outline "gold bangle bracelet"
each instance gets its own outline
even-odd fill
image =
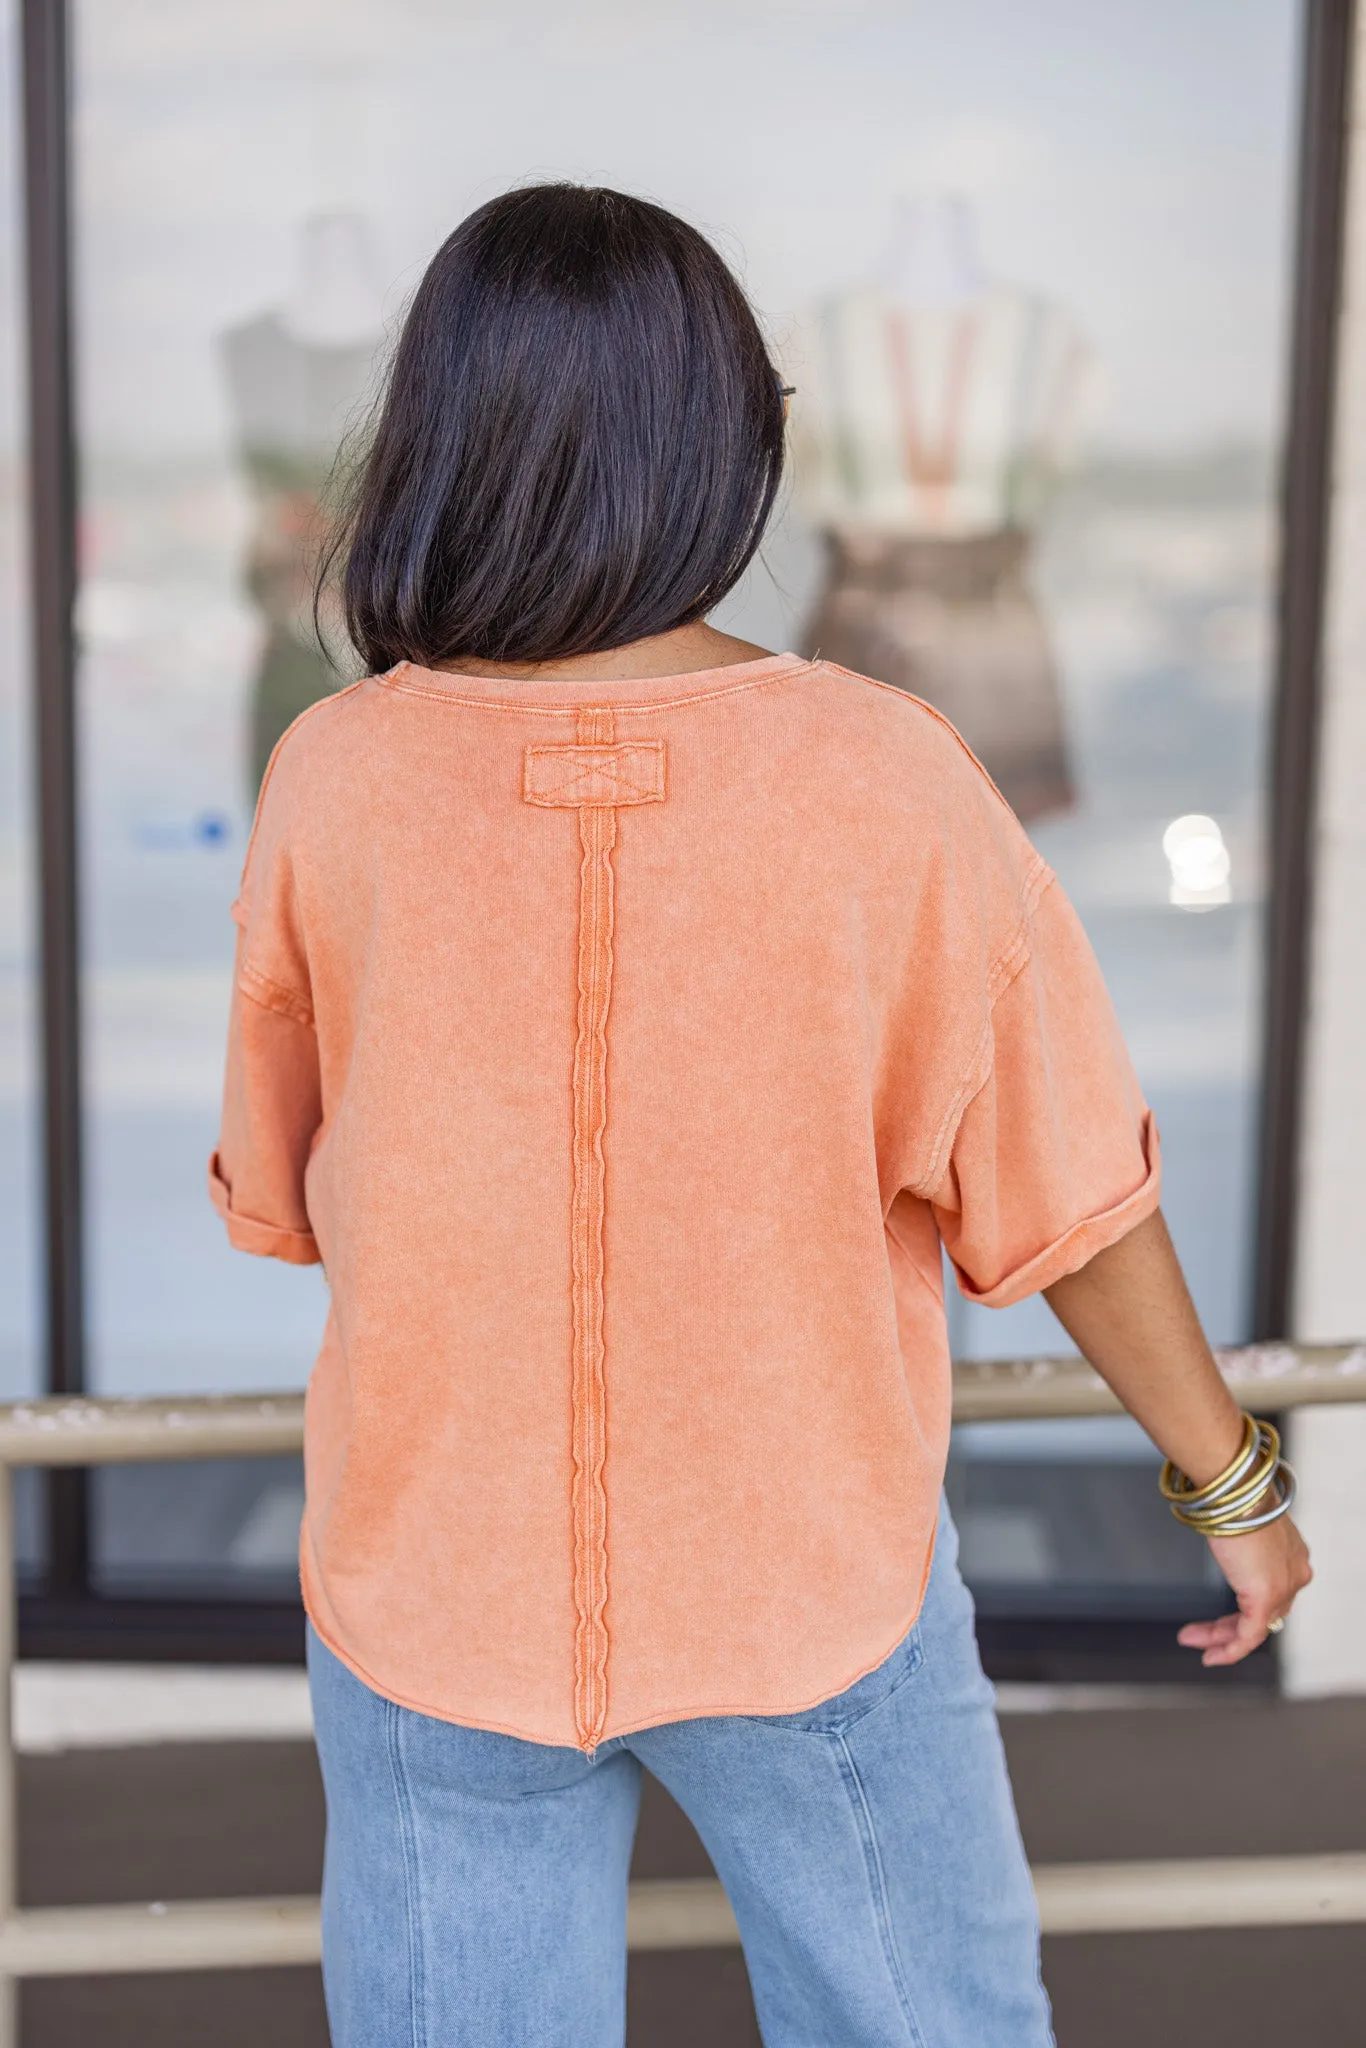
[[[1159,1489],[1164,1497],[1170,1501],[1192,1492],[1212,1492],[1240,1475],[1256,1445],[1258,1436],[1257,1423],[1250,1413],[1243,1411],[1243,1433],[1238,1452],[1220,1474],[1203,1489],[1195,1489],[1186,1474],[1169,1459],[1165,1461],[1159,1483]]]
[[[1215,1494],[1208,1491],[1198,1497],[1182,1497],[1176,1504],[1191,1512],[1221,1517],[1238,1512],[1254,1503],[1265,1491],[1280,1459],[1281,1446],[1278,1432],[1271,1425],[1263,1423],[1259,1428],[1258,1445],[1259,1455],[1257,1463],[1237,1484]]]
[[[1255,1515],[1244,1514],[1241,1518],[1197,1520],[1186,1515],[1179,1506],[1173,1506],[1172,1511],[1176,1517],[1206,1537],[1233,1537],[1249,1533],[1269,1525],[1289,1512],[1296,1498],[1297,1482],[1293,1468],[1284,1460],[1280,1458],[1264,1491],[1275,1495],[1270,1507]]]
[[[1214,1501],[1192,1502],[1188,1500],[1179,1500],[1169,1503],[1173,1513],[1193,1526],[1204,1527],[1236,1518],[1252,1509],[1264,1496],[1281,1462],[1278,1450],[1275,1455],[1263,1458],[1254,1473],[1236,1490]]]
[[[1176,1519],[1207,1538],[1249,1533],[1287,1514],[1296,1494],[1295,1474],[1281,1456],[1281,1439],[1274,1424],[1243,1411],[1243,1438],[1238,1452],[1221,1473],[1201,1487],[1169,1459],[1163,1465],[1158,1487]]]
[[[1221,1498],[1196,1508],[1196,1513],[1212,1513],[1216,1516],[1234,1516],[1261,1499],[1276,1474],[1276,1467],[1280,1462],[1280,1443],[1276,1446],[1243,1484]],[[1182,1507],[1190,1507],[1190,1501],[1182,1501]]]
[[[1243,1416],[1243,1437],[1237,1454],[1221,1472],[1203,1486],[1198,1486],[1170,1459],[1164,1463],[1158,1489],[1170,1504],[1179,1501],[1185,1505],[1198,1505],[1215,1500],[1242,1481],[1257,1459],[1265,1426],[1245,1410]]]
[[[1188,1510],[1177,1503],[1171,1504],[1171,1511],[1179,1520],[1203,1533],[1213,1532],[1238,1522],[1258,1507],[1274,1484],[1280,1461],[1260,1473],[1257,1486],[1248,1496],[1234,1503],[1197,1510]]]

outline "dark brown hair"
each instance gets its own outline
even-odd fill
[[[532,663],[609,649],[703,618],[737,582],[758,546],[779,486],[784,442],[781,386],[744,291],[704,236],[659,206],[612,190],[555,183],[518,189],[484,205],[462,222],[429,263],[402,330],[373,437],[337,546],[345,551],[344,600],[349,635],[372,671],[405,659],[428,666],[462,657]]]

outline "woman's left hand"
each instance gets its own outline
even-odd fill
[[[1211,1551],[1237,1599],[1237,1611],[1211,1620],[1190,1623],[1178,1632],[1181,1645],[1200,1649],[1204,1666],[1232,1665],[1244,1659],[1265,1640],[1271,1624],[1285,1618],[1299,1592],[1312,1580],[1308,1548],[1288,1514],[1264,1528],[1243,1535],[1209,1538]]]

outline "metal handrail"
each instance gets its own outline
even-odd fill
[[[265,1394],[179,1397],[51,1397],[0,1405],[0,1465],[49,1467],[218,1457],[284,1455],[302,1449],[303,1394]],[[1015,1360],[957,1361],[953,1370],[953,1415],[955,1423],[1104,1416],[1123,1413],[1121,1403],[1089,1365],[1076,1356]],[[1243,1347],[1216,1353],[1227,1383],[1240,1404],[1276,1411],[1298,1406],[1366,1400],[1366,1344],[1326,1346],[1276,1344]]]
[[[0,1405],[0,2048],[18,2048],[17,1984],[23,1977],[316,1963],[320,1955],[319,1901],[313,1896],[25,1909],[18,1906],[15,1764],[12,1725],[12,1676],[16,1639],[12,1469],[294,1453],[303,1445],[303,1396],[266,1395],[151,1399],[52,1398]],[[1045,1866],[1032,1872],[1046,1934],[1366,1921],[1366,1853]],[[1116,1399],[1084,1361],[1065,1359],[957,1363],[952,1411],[957,1422],[1094,1416],[1122,1412]],[[1307,1404],[1366,1402],[1366,1346],[1251,1346],[1218,1354],[1225,1379],[1241,1404],[1275,1412]],[[715,1879],[636,1881],[629,1892],[628,1943],[635,1950],[734,1944],[739,1939],[728,1900]]]

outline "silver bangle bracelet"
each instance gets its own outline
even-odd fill
[[[1279,1458],[1267,1484],[1278,1490],[1278,1497],[1271,1507],[1259,1514],[1221,1526],[1208,1527],[1192,1519],[1186,1523],[1208,1537],[1233,1537],[1248,1533],[1269,1525],[1289,1512],[1297,1495],[1297,1477],[1292,1467],[1283,1459]],[[1185,1515],[1178,1515],[1178,1519],[1186,1519]]]
[[[1279,1452],[1279,1441],[1270,1425],[1249,1415],[1244,1420],[1252,1427],[1249,1440],[1234,1465],[1221,1476],[1215,1488],[1201,1488],[1168,1462],[1160,1491],[1173,1507],[1189,1505],[1197,1511],[1215,1507],[1238,1489],[1263,1456],[1274,1449]],[[1274,1463],[1268,1467],[1267,1484],[1274,1469]],[[1166,1481],[1166,1473],[1172,1474],[1174,1484]]]
[[[1264,1452],[1271,1449],[1273,1440],[1266,1423],[1258,1421],[1248,1450],[1235,1469],[1226,1476],[1215,1492],[1202,1492],[1198,1504],[1199,1510],[1214,1509],[1244,1482]],[[1269,1486],[1275,1470],[1274,1464],[1268,1472],[1267,1482]]]

